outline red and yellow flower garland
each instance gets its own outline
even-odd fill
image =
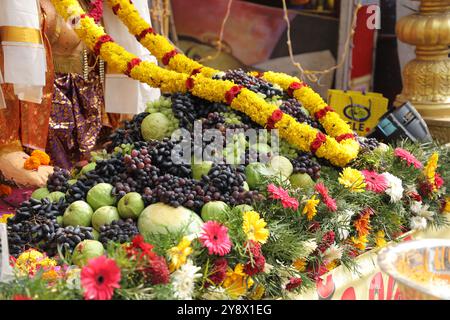
[[[178,52],[172,44],[164,37],[155,33],[148,23],[142,18],[130,0],[107,0],[114,12],[118,17],[127,27],[132,34],[136,35],[137,40],[161,61],[165,65],[170,69],[187,74],[200,73],[207,77],[211,77],[220,71],[202,65]],[[309,87],[305,85],[297,78],[281,73],[269,72],[252,74],[255,76],[261,77],[268,82],[278,85],[303,104],[306,109],[323,125],[328,135],[336,138],[337,142],[342,144],[356,156],[359,149],[359,145],[355,138],[354,133],[346,122],[329,106],[324,102],[322,98]],[[316,140],[316,145],[319,146],[321,142],[325,142],[323,137],[318,136]]]
[[[322,133],[306,124],[299,123],[291,116],[279,112],[276,106],[269,104],[255,93],[247,89],[235,85],[230,81],[214,80],[206,76],[197,68],[189,74],[166,70],[146,61],[142,61],[114,42],[112,38],[106,34],[103,28],[97,25],[93,19],[87,15],[76,0],[52,0],[57,11],[67,20],[74,22],[74,28],[78,35],[94,52],[102,57],[114,70],[118,70],[134,79],[144,82],[154,87],[158,87],[165,92],[184,92],[188,90],[194,95],[207,100],[229,104],[234,109],[240,111],[250,116],[252,120],[266,127],[268,122],[271,127],[279,129],[281,137],[300,149],[304,151],[315,151],[317,156],[327,159],[332,163],[339,166],[344,166],[358,155],[358,149],[349,144],[340,143],[335,139]],[[172,49],[165,54],[157,56],[169,64],[173,59],[182,56]],[[141,30],[139,34],[144,33],[146,38],[152,32]],[[184,61],[186,67],[189,58],[176,61]],[[116,8],[116,12],[121,11]]]

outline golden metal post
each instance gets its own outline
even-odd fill
[[[421,114],[428,124],[432,133],[437,137],[450,142],[450,61],[449,57],[450,33],[450,0],[421,0],[420,9],[418,13],[404,17],[397,22],[396,31],[398,38],[403,42],[416,46],[416,58],[408,63],[403,70],[403,91],[397,98],[395,105],[400,105],[409,100]]]

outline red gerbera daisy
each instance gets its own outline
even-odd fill
[[[317,183],[315,187],[315,189],[321,196],[323,201],[330,211],[334,212],[338,209],[337,208],[336,200],[332,198],[329,194],[329,192],[325,185],[322,183]]]
[[[13,300],[33,300],[32,298],[26,295],[17,294],[13,296],[12,299]]]
[[[385,191],[388,187],[389,186],[388,182],[384,176],[377,173],[373,171],[363,170],[360,172],[364,175],[366,184],[366,189],[370,191],[372,191],[376,193],[381,193]]]
[[[111,300],[115,288],[120,288],[121,271],[113,259],[109,259],[104,256],[101,256],[90,260],[86,266],[82,268],[81,275],[81,284],[84,290],[84,296],[86,300]]]
[[[215,260],[213,264],[214,264],[213,270],[211,275],[209,276],[209,280],[210,280],[216,285],[218,285],[222,283],[225,279],[228,266],[228,261],[224,258],[220,258],[216,260]],[[206,286],[210,285],[208,284],[210,283],[205,283]]]
[[[207,248],[210,254],[215,254],[220,256],[224,256],[230,252],[232,244],[228,235],[228,228],[219,223],[215,221],[208,221],[203,225],[201,235],[200,233],[199,239],[202,245]]]
[[[281,200],[282,204],[284,208],[292,208],[293,210],[297,210],[299,205],[298,200],[292,197],[290,197],[288,191],[285,190],[281,187],[277,187],[273,184],[269,184],[267,187],[268,192],[270,193],[270,197],[275,200]]]

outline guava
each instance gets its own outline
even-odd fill
[[[120,217],[117,208],[112,206],[103,206],[95,211],[92,216],[92,226],[93,226],[95,230],[100,231],[100,227],[104,225],[110,224],[114,221],[116,221],[120,220]]]
[[[118,211],[121,218],[126,219],[128,218],[137,219],[145,207],[145,205],[142,197],[139,193],[135,192],[130,192],[121,198],[118,203]]]
[[[63,222],[64,226],[83,226],[88,227],[91,225],[91,221],[93,213],[93,211],[89,204],[83,201],[79,200],[72,203],[65,211],[63,218]]]
[[[87,201],[91,207],[95,210],[103,206],[111,206],[115,204],[116,200],[112,193],[113,185],[106,183],[99,183],[90,189],[87,194]]]
[[[99,240],[100,234],[97,230],[93,229],[92,229],[91,233],[94,239],[95,240]]]
[[[94,162],[92,162],[86,165],[82,168],[80,173],[83,175],[84,174],[85,174],[90,171],[94,170],[96,167],[96,163]]]
[[[207,175],[212,167],[213,163],[212,161],[203,161],[205,162],[197,163],[193,163],[191,167],[192,171],[192,175],[193,179],[200,180],[201,180],[202,175]]]
[[[57,191],[51,193],[45,198],[47,198],[52,202],[59,202],[60,199],[65,197],[65,194],[61,192]]]
[[[248,184],[245,180],[243,183],[243,187],[244,191],[250,191],[250,189]]]
[[[246,212],[253,211],[254,209],[253,207],[245,204],[241,205],[239,205],[233,208],[232,212],[236,214],[242,214]]]
[[[292,187],[296,188],[300,188],[304,190],[312,189],[313,188],[315,184],[311,177],[307,174],[306,173],[304,174],[298,173],[290,176],[289,180],[291,184]]]
[[[31,194],[31,198],[38,200],[41,200],[46,197],[50,194],[49,190],[46,188],[38,188]]]
[[[204,221],[214,220],[217,221],[224,221],[226,217],[226,212],[230,209],[228,205],[224,202],[220,201],[212,201],[207,203],[202,207],[201,212],[201,216]]]
[[[292,163],[286,157],[282,156],[276,156],[272,157],[269,163],[269,166],[277,172],[280,172],[283,176],[288,177],[293,173],[293,168],[294,170]]]
[[[172,207],[163,203],[157,203],[149,206],[142,212],[138,220],[138,227],[139,231],[143,236],[153,234],[166,234],[169,232],[181,232],[187,235],[200,232],[204,221],[194,212],[181,206],[177,208]]]
[[[170,131],[171,125],[170,120],[163,114],[158,112],[149,115],[142,121],[141,128],[141,133],[143,137],[146,141],[153,140],[161,140],[165,137],[169,137],[171,133]]]
[[[267,178],[272,177],[276,175],[276,172],[271,168],[261,163],[251,163],[245,168],[245,172],[246,180],[248,184],[250,189],[256,189],[261,186],[264,182],[264,178]]]
[[[72,261],[77,266],[81,267],[87,264],[89,260],[104,255],[104,249],[103,245],[99,241],[93,240],[85,240],[77,244],[73,252]]]

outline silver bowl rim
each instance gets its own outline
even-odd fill
[[[433,290],[424,286],[422,286],[399,273],[393,264],[398,253],[403,252],[407,250],[429,248],[446,246],[450,248],[450,240],[440,239],[422,239],[420,240],[412,240],[384,248],[378,253],[377,260],[378,264],[381,270],[391,276],[399,282],[418,291],[443,300],[450,300],[450,292],[442,294],[442,292],[433,292]]]

